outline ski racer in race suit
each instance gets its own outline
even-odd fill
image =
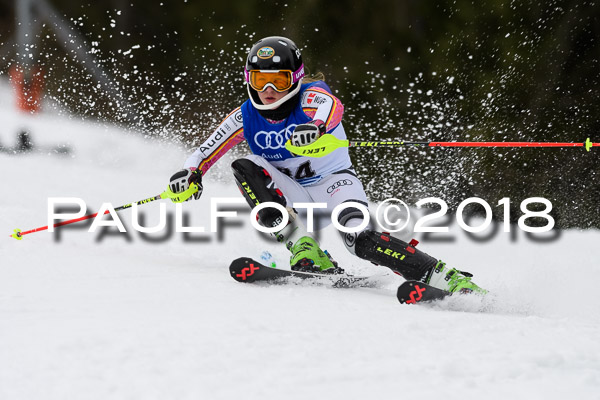
[[[185,192],[193,182],[200,188],[192,197],[198,199],[202,192],[201,179],[213,164],[236,144],[246,140],[253,154],[232,162],[233,173],[241,191],[251,207],[266,202],[278,203],[289,212],[289,223],[274,235],[291,251],[290,265],[293,270],[327,273],[343,272],[305,228],[293,207],[293,203],[327,203],[326,214],[340,204],[350,202],[367,207],[367,196],[353,168],[347,148],[340,148],[321,158],[311,158],[293,155],[284,147],[288,138],[296,147],[310,144],[326,133],[346,140],[346,135],[342,122],[344,107],[324,81],[305,78],[304,67],[299,48],[290,40],[283,37],[267,37],[255,43],[249,52],[244,72],[249,99],[229,114],[206,141],[184,162],[184,169],[171,176],[170,187],[174,193]],[[358,257],[390,268],[407,279],[420,280],[433,286],[450,291],[478,289],[470,280],[470,274],[447,268],[444,263],[415,248],[416,242],[408,243],[367,227],[360,232],[341,234],[347,249]],[[365,218],[358,207],[350,205],[337,215],[339,224],[348,228],[358,228]],[[268,228],[279,226],[283,216],[279,209],[268,207],[258,211],[259,223]]]

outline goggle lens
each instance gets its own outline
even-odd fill
[[[269,83],[277,92],[282,92],[290,89],[293,85],[292,74],[293,73],[289,70],[269,71],[251,70],[249,73],[249,82],[252,88],[260,92],[264,91]]]

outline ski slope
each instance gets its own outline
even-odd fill
[[[65,157],[43,151],[10,156],[0,153],[3,194],[0,198],[0,348],[0,400],[29,399],[358,399],[371,398],[600,399],[600,302],[597,289],[599,232],[595,231],[564,231],[558,240],[538,244],[518,232],[515,241],[501,231],[492,240],[478,244],[453,226],[454,242],[421,242],[420,249],[475,274],[475,281],[493,293],[490,299],[452,298],[433,305],[401,306],[395,298],[395,289],[403,280],[386,269],[351,257],[330,227],[320,236],[323,244],[351,274],[381,274],[381,288],[336,289],[310,284],[272,286],[239,284],[228,276],[229,260],[242,256],[258,256],[267,249],[281,262],[288,256],[284,248],[263,238],[251,227],[245,205],[232,207],[239,213],[216,233],[156,233],[152,243],[132,229],[131,210],[118,212],[129,233],[103,235],[69,227],[31,234],[18,241],[8,237],[16,227],[25,230],[47,225],[48,197],[75,197],[83,199],[94,213],[104,201],[116,206],[159,194],[186,157],[184,148],[125,133],[113,127],[65,118],[49,113],[31,117],[13,112],[9,93],[3,85],[0,101],[0,143],[11,144],[18,129],[28,127],[38,148],[66,144],[74,151]],[[228,171],[228,163],[225,159],[205,181],[203,199],[182,205],[189,226],[210,228],[210,199],[217,197],[241,198]],[[158,222],[161,201],[141,206],[148,227]],[[167,215],[174,216],[175,206],[165,201]]]

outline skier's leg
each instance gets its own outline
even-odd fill
[[[287,209],[287,201],[279,187],[284,178],[279,177],[279,185],[276,184],[273,178],[276,172],[271,170],[270,172],[263,166],[248,158],[241,158],[232,163],[233,173],[237,184],[244,197],[252,209],[262,203],[269,202],[273,202],[281,205]],[[261,224],[266,227],[273,227],[279,225],[283,219],[281,212],[277,209],[269,207],[263,209],[258,212],[258,217]],[[293,211],[289,208],[290,220],[295,218]]]
[[[408,280],[418,280],[447,291],[470,290],[481,291],[474,283],[470,282],[471,274],[447,268],[443,262],[416,248],[418,242],[414,240],[408,243],[393,237],[388,234],[375,231],[370,225],[360,231],[351,233],[340,232],[346,247],[352,254],[376,264],[388,267]],[[332,209],[341,204],[351,202],[358,203],[367,206],[366,199],[362,185],[356,176],[350,173],[339,175],[332,178],[335,182],[328,186],[332,179],[328,182],[323,182],[323,187],[328,187],[325,191],[328,195],[334,187],[338,191],[330,199],[328,208]],[[361,225],[365,217],[362,210],[356,207],[348,206],[339,213],[337,223],[347,228],[354,228]],[[312,197],[323,198],[323,189],[320,193],[311,193]]]
[[[292,207],[291,199],[297,201],[308,202],[313,201],[310,197],[298,183],[279,171],[261,157],[251,155],[244,158],[236,160],[231,164],[237,184],[248,203],[253,208],[261,203],[274,202],[285,207],[289,215],[289,221],[287,225],[274,234],[278,241],[283,242],[292,253],[290,262],[292,269],[299,270],[334,272],[341,272],[320,248],[316,240],[307,233]],[[283,214],[277,209],[268,207],[260,210],[257,214],[260,223],[267,227],[275,227],[283,221]]]
[[[428,273],[434,269],[438,263],[437,259],[415,248],[417,241],[412,241],[407,243],[386,233],[378,232],[370,229],[366,229],[357,235],[354,250],[356,255],[361,258],[379,265],[388,267],[408,280],[422,280],[427,277]]]
[[[409,244],[388,234],[375,231],[370,225],[360,231],[347,233],[341,232],[347,251],[361,258],[376,264],[385,266],[409,280],[420,280],[439,263],[436,259],[415,248],[415,240]],[[346,228],[356,228],[363,222],[364,218],[363,212],[357,208],[347,207],[339,214],[338,223]]]
[[[365,217],[361,210],[348,203],[357,203],[361,205],[368,211],[368,201],[362,184],[353,169],[346,169],[330,175],[326,177],[317,183],[306,187],[306,189],[315,202],[326,203],[328,207],[321,213],[327,217],[326,222],[322,227],[331,222],[331,216],[333,211],[338,207],[342,208],[337,217],[337,222],[341,225],[347,227],[355,227],[361,225]],[[354,244],[357,235],[353,233],[345,234],[340,232],[349,251],[354,255]]]
[[[417,280],[450,292],[467,291],[486,292],[470,281],[473,274],[446,267],[445,263],[415,248],[418,243],[415,239],[408,243],[384,233],[377,232],[367,229],[359,234],[356,239],[355,254],[359,257],[379,265],[385,265],[408,280]]]

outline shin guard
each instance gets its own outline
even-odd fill
[[[232,165],[233,173],[237,184],[244,197],[252,209],[261,203],[270,202],[274,202],[286,207],[286,201],[280,190],[274,187],[273,181],[267,170],[244,158],[233,161]],[[266,227],[273,227],[279,225],[283,218],[283,216],[279,210],[270,207],[262,209],[258,213],[258,218],[261,224]]]
[[[393,237],[388,234],[365,230],[357,237],[355,247],[356,255],[361,258],[382,266],[386,266],[396,273],[401,275],[408,280],[420,280],[427,276],[432,269],[436,266],[438,260],[415,248],[418,242],[414,240],[408,243]]]

